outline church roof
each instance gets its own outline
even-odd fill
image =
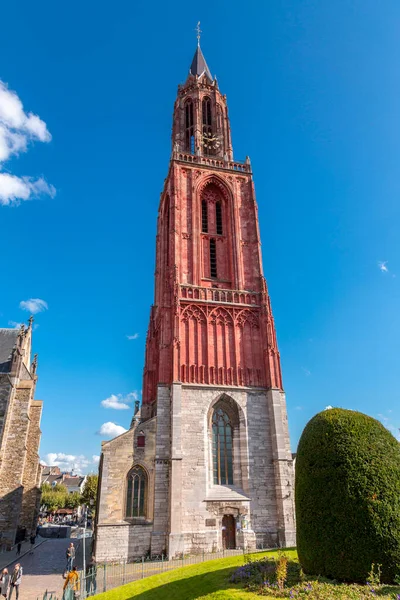
[[[18,333],[19,333],[18,329],[10,329],[0,328],[0,373],[9,373],[11,366],[11,357],[12,351],[17,341]]]
[[[198,45],[191,64],[190,70],[190,74],[200,76],[205,73],[212,82],[213,78],[206,62],[203,54],[201,50],[200,45]]]

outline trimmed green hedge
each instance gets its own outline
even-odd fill
[[[381,423],[362,413],[341,409],[330,409],[317,414],[306,426],[300,439],[296,460],[296,473],[295,488],[298,555],[304,571],[309,574],[320,575],[344,581],[366,582],[372,563],[382,564],[382,580],[390,584],[400,573],[400,444]]]

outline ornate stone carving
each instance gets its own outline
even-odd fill
[[[259,326],[259,321],[258,316],[254,311],[250,310],[243,310],[238,313],[238,314],[236,318],[236,322],[239,326],[244,327],[245,323],[249,323],[252,327],[258,328]]]
[[[198,306],[194,305],[190,305],[186,308],[185,308],[182,314],[182,321],[186,322],[189,319],[193,318],[199,322],[204,322],[206,321],[206,317],[204,313]]]
[[[210,312],[209,319],[210,323],[216,324],[233,325],[233,318],[231,313],[227,309],[221,308],[215,308]]]

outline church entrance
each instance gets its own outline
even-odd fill
[[[222,521],[222,539],[223,549],[236,549],[236,542],[235,538],[236,534],[236,524],[235,519],[233,515],[224,515]]]

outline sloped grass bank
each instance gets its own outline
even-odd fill
[[[332,581],[319,577],[310,577],[303,574],[297,560],[296,550],[286,550],[284,555],[287,566],[284,577],[284,585],[280,590],[277,584],[277,565],[282,557],[276,562],[278,552],[269,552],[259,553],[244,557],[240,556],[214,560],[173,570],[159,575],[155,575],[114,589],[96,596],[96,600],[128,600],[132,598],[143,600],[274,600],[278,598],[293,598],[309,600],[367,600],[371,599],[390,600],[400,600],[400,586],[379,585],[378,581],[365,585],[349,585]]]
[[[230,582],[230,577],[235,570],[246,562],[241,554],[240,556],[214,560],[191,566],[183,567],[170,572],[152,576],[136,582],[122,586],[96,596],[96,600],[127,600],[131,598],[139,598],[143,600],[248,600],[260,600],[260,595],[245,590],[237,584]],[[267,552],[252,555],[253,560],[267,556],[276,556],[276,552]],[[287,550],[287,555],[293,559],[297,558],[296,550]]]

